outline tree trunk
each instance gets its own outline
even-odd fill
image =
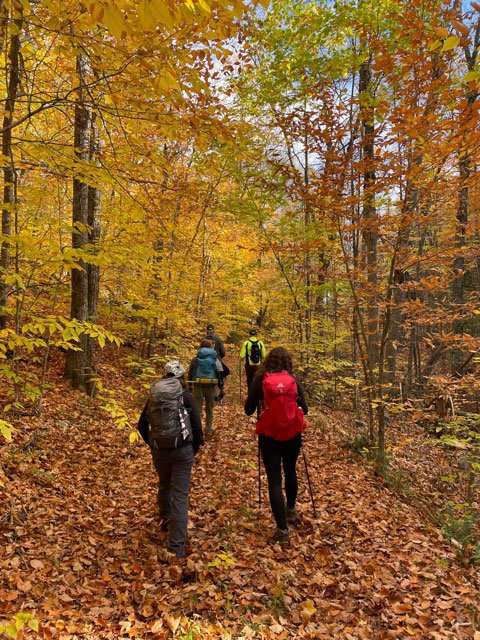
[[[465,320],[464,313],[461,307],[466,303],[465,292],[465,274],[466,268],[465,257],[463,252],[467,241],[466,236],[469,213],[469,189],[468,182],[471,172],[471,161],[468,152],[462,152],[459,161],[459,182],[458,201],[456,217],[455,247],[458,251],[453,260],[453,276],[451,288],[451,297],[454,308],[454,312],[459,315],[458,319],[454,321],[453,326],[454,333],[461,334],[465,332]],[[452,372],[455,373],[458,367],[464,358],[463,352],[459,349],[453,349],[451,356],[451,364]],[[469,108],[473,104],[469,102]]]
[[[386,367],[385,378],[390,387],[390,395],[395,395],[394,387],[396,382],[397,370],[397,354],[405,345],[406,340],[404,322],[404,315],[402,311],[402,305],[406,299],[401,285],[409,278],[409,274],[401,268],[395,269],[391,312],[389,337],[386,350]],[[408,179],[406,185],[402,219],[407,219],[405,226],[399,229],[399,238],[398,261],[399,265],[403,265],[409,245],[411,226],[410,218],[418,210],[419,191],[412,179]],[[414,148],[409,168],[420,166],[423,158]]]
[[[100,236],[101,192],[97,187],[89,185],[88,190],[88,241],[92,248],[92,253],[97,253]],[[94,264],[88,264],[87,269],[88,301],[88,320],[94,324],[97,319],[97,309],[99,292],[100,272],[99,266]],[[92,338],[88,337],[85,367],[86,373],[86,384],[89,395],[94,395],[96,386],[95,381],[94,342]],[[94,114],[92,114],[90,136],[90,162],[97,164],[100,150],[100,140],[98,128]]]
[[[378,400],[376,413],[377,421],[377,465],[380,470],[384,468],[385,456],[385,427],[384,410],[381,387],[378,383],[378,377],[377,368],[379,364],[379,322],[377,244],[378,240],[378,224],[375,197],[376,176],[375,171],[375,141],[374,108],[372,92],[372,83],[371,56],[361,64],[359,71],[359,87],[360,115],[362,136],[363,187],[362,220],[364,250],[366,255],[367,287],[366,299],[367,307],[367,364],[370,379],[373,384],[373,397],[369,397],[369,410],[372,415],[372,400]],[[370,423],[374,422],[371,416]],[[383,371],[383,361],[381,367]]]
[[[7,86],[7,96],[5,100],[2,140],[3,168],[3,176],[4,182],[1,232],[3,237],[0,253],[0,329],[5,329],[7,322],[8,285],[5,281],[10,264],[10,242],[7,238],[11,235],[11,216],[12,210],[15,205],[15,187],[16,175],[12,152],[12,125],[15,106],[19,85],[20,33],[22,22],[22,13],[14,22],[15,31],[10,38],[8,57],[9,64]]]
[[[78,53],[76,65],[79,86],[76,98],[74,120],[74,153],[79,161],[88,161],[90,152],[90,112],[86,102],[87,98],[86,83],[88,68],[87,60],[84,54]],[[73,180],[72,235],[72,249],[83,249],[88,242],[88,232],[89,188],[87,184],[75,176]],[[83,322],[88,320],[89,314],[88,283],[87,267],[83,260],[79,260],[78,268],[72,269],[71,282],[71,318]],[[87,346],[88,340],[86,335],[82,334],[79,345],[80,351],[71,351],[67,352],[66,369],[66,376],[71,380],[73,388],[86,388]]]
[[[460,157],[459,164],[459,174],[460,186],[458,196],[458,203],[456,217],[456,224],[455,245],[460,251],[455,257],[453,263],[454,277],[452,285],[452,300],[455,305],[462,305],[465,301],[464,282],[465,260],[462,250],[466,243],[466,230],[468,222],[469,204],[469,188],[467,183],[471,170],[471,165],[469,156],[465,154]],[[459,320],[458,329],[460,332],[463,325]]]
[[[468,88],[465,97],[465,108],[460,124],[463,132],[459,154],[459,185],[456,221],[455,246],[458,251],[453,260],[453,278],[451,288],[451,296],[455,312],[461,317],[453,322],[453,331],[457,334],[464,334],[466,323],[462,306],[465,302],[465,273],[466,269],[464,249],[467,243],[466,233],[468,224],[470,203],[469,181],[472,171],[471,149],[469,147],[472,130],[472,122],[475,129],[478,121],[476,117],[474,106],[479,94],[477,90]],[[463,47],[466,65],[469,72],[474,71],[477,65],[478,54],[480,47],[480,19],[477,20],[474,32],[473,43]],[[464,359],[464,354],[461,349],[454,349],[451,355],[451,372],[456,373]],[[460,12],[461,4],[457,1],[455,5],[456,10]]]
[[[371,93],[371,58],[361,64],[359,72],[359,92],[362,128],[363,183],[363,240],[365,248],[368,289],[367,300],[368,355],[369,367],[372,372],[375,368],[378,360],[378,322],[379,316],[377,287],[378,283],[377,262],[377,243],[378,237],[375,198],[375,183],[376,177],[375,172],[374,145],[375,139],[374,116],[374,110]]]
[[[310,171],[309,164],[309,150],[306,105],[305,103],[304,124],[304,195],[304,224],[306,245],[304,255],[304,276],[305,298],[305,361],[307,365],[309,361],[310,347],[312,328],[312,298],[311,275],[311,253],[309,247],[309,238],[311,219],[311,207],[309,201],[309,175]]]

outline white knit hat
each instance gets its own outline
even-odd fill
[[[185,371],[181,364],[178,360],[173,360],[166,363],[165,368],[165,374],[169,374],[174,376],[174,377],[178,378],[182,377],[185,373]]]

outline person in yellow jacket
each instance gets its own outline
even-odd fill
[[[264,343],[257,338],[257,329],[253,328],[250,331],[250,337],[243,344],[240,353],[240,358],[245,360],[245,369],[247,382],[247,386],[249,389],[258,368],[265,358],[266,356],[266,349]]]

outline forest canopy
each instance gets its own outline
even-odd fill
[[[100,348],[110,342],[129,345],[140,359],[180,352],[197,340],[201,326],[210,319],[234,341],[253,324],[293,349],[313,394],[335,405],[340,395],[367,417],[369,437],[383,458],[387,415],[400,409],[414,412],[442,399],[456,410],[476,411],[479,283],[477,185],[480,6],[453,2],[287,1],[248,3],[227,0],[69,2],[14,0],[1,5],[4,102],[2,135],[3,189],[0,282],[0,372],[7,388],[3,434],[11,412],[40,406],[53,351],[65,352],[65,372],[74,385],[93,393],[101,382],[96,365]]]
[[[479,504],[480,470],[480,122],[480,2],[431,0],[0,0],[1,138],[0,321],[0,491],[7,495],[11,510],[0,522],[18,529],[8,533],[9,563],[29,509],[13,507],[22,492],[9,490],[44,436],[51,450],[66,456],[62,434],[67,430],[76,446],[94,447],[95,425],[106,420],[120,453],[142,471],[136,426],[142,395],[170,359],[180,360],[187,367],[210,323],[225,342],[232,378],[227,382],[223,421],[232,448],[238,446],[243,370],[238,358],[243,340],[257,332],[267,347],[286,347],[312,410],[317,491],[339,522],[329,494],[328,464],[332,463],[333,494],[355,523],[367,481],[364,471],[352,471],[342,456],[355,455],[389,488],[414,502],[408,483],[421,485],[416,506],[440,527],[466,571],[480,562]],[[251,491],[244,483],[254,465],[223,450],[219,454],[231,492],[239,491],[237,517],[246,519]],[[282,622],[288,604],[278,574],[269,602],[276,617],[269,630],[286,638],[293,628]],[[368,485],[368,517],[375,525],[390,519],[389,502],[376,486]],[[205,544],[227,545],[202,568],[206,576],[234,565],[223,533]],[[478,637],[478,609],[468,601],[472,621],[443,635],[441,625],[429,637]],[[295,623],[308,625],[320,606],[304,596]],[[316,573],[312,579],[326,598],[336,590],[336,579]],[[28,482],[51,487],[54,474],[44,468],[29,473]],[[323,637],[374,638],[375,622],[352,635],[331,635],[335,619]],[[34,618],[21,611],[14,632],[39,630]],[[414,516],[405,516],[414,545],[419,544]],[[14,606],[25,583],[17,580],[8,613]],[[410,608],[396,611],[409,630]],[[77,432],[61,412],[69,414],[73,403]],[[317,560],[328,552],[316,538]],[[110,474],[103,456],[99,473]],[[0,604],[8,588],[0,581]],[[371,566],[360,575],[367,585]],[[224,602],[227,616],[237,607]],[[179,626],[168,622],[173,637]],[[416,577],[405,589],[416,590]],[[101,448],[109,441],[102,431]]]

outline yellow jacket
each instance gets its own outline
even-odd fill
[[[240,354],[240,358],[243,359],[248,357],[248,361],[251,353],[251,347],[253,342],[258,342],[260,350],[261,356],[261,361],[265,359],[266,355],[266,349],[264,343],[260,340],[254,336],[246,340],[243,344],[241,348]]]

